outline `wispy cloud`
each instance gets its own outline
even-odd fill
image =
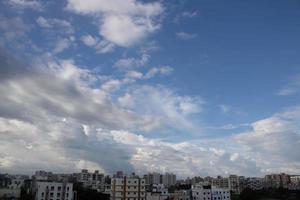
[[[193,39],[197,37],[197,34],[184,32],[177,32],[176,35],[179,39],[186,40],[188,40]]]

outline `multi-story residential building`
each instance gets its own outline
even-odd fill
[[[229,188],[229,180],[228,178],[224,178],[220,176],[216,177],[218,178],[213,178],[212,181],[212,185],[217,187],[218,188]]]
[[[94,173],[87,171],[89,170],[83,169],[81,172],[76,174],[77,182],[78,182],[82,183],[83,187],[88,188],[99,191],[104,192],[105,188],[105,179],[104,174],[100,173],[97,169]]]
[[[228,177],[229,181],[229,188],[232,193],[236,194],[240,194],[241,190],[240,185],[240,181],[239,176],[235,175],[231,175]]]
[[[300,184],[300,175],[291,175],[290,178],[290,182],[294,184]]]
[[[230,194],[230,193],[229,189],[223,188],[212,187],[211,191],[212,197],[211,195],[211,200],[229,200],[231,199]]]
[[[155,172],[151,173],[148,173],[148,174],[144,176],[146,183],[146,184],[150,185],[154,184],[158,184],[162,183],[161,176],[163,176],[159,173]]]
[[[159,193],[163,195],[168,195],[168,189],[162,184],[153,184],[152,187],[152,193]]]
[[[33,190],[32,190],[35,196],[35,200],[74,200],[73,183],[56,182],[48,181],[43,181],[39,180],[41,181],[35,181],[33,185]]]
[[[242,183],[243,186],[242,189],[248,188],[252,190],[259,190],[263,189],[264,180],[263,178],[253,177],[247,177],[249,178],[245,178]]]
[[[144,200],[146,199],[145,180],[145,179],[139,177],[133,174],[130,176],[122,176],[124,177],[117,176],[119,177],[115,176],[111,179],[111,186],[110,199],[113,200]]]
[[[146,196],[146,200],[167,200],[169,197],[169,195],[159,194],[161,193],[155,193],[147,192]]]
[[[193,185],[192,190],[192,200],[229,200],[231,199],[230,194],[230,190],[226,188],[218,188],[214,186],[208,185],[205,183],[201,184],[199,184]]]
[[[291,175],[290,178],[290,182],[289,189],[292,190],[300,190],[300,175]]]
[[[162,175],[162,184],[163,184],[167,187],[171,186],[176,184],[176,175],[172,173],[164,173],[166,174]]]
[[[197,186],[192,188],[192,199],[195,200],[211,200],[211,186]]]
[[[191,194],[190,190],[175,190],[174,195],[174,200],[191,200]]]
[[[22,179],[9,179],[9,182],[4,187],[0,187],[0,199],[20,199],[21,195],[21,187],[23,186],[24,182],[24,180]]]
[[[290,176],[287,174],[282,173],[280,174],[274,174],[266,175],[264,179],[264,186],[267,188],[288,188],[288,187],[290,183]]]

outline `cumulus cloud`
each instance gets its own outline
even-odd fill
[[[246,151],[249,156],[253,156],[257,161],[258,165],[263,166],[263,172],[266,173],[284,171],[290,173],[299,173],[300,161],[300,154],[297,152],[300,152],[300,138],[298,122],[299,122],[300,116],[299,108],[297,107],[282,113],[278,113],[273,116],[269,118],[263,119],[256,122],[252,123],[252,127],[253,131],[240,134],[234,137],[234,140],[243,145],[244,150]]]
[[[111,1],[97,0],[79,1],[81,0],[68,0],[67,9],[76,13],[84,15],[91,15],[95,17],[99,22],[99,34],[106,40],[118,46],[125,47],[129,47],[133,45],[138,43],[143,40],[151,33],[155,32],[159,28],[160,24],[155,20],[163,11],[162,5],[158,2],[150,3],[145,3],[139,2],[135,0],[115,0]]]

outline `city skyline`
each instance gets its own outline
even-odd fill
[[[160,173],[171,172],[184,177],[241,174],[247,176],[261,176],[274,173],[300,174],[300,22],[300,1],[293,0],[286,2],[274,0],[243,2],[231,0],[225,2],[214,0],[189,1],[181,0],[162,1],[126,0],[69,0],[57,1],[29,0],[5,0],[0,2],[0,173],[22,173],[29,174],[39,169],[61,173],[86,169],[93,170],[98,169],[105,174],[120,170],[142,174],[155,171]]]

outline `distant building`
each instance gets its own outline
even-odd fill
[[[243,183],[243,189],[248,188],[252,190],[259,190],[263,189],[264,184],[264,180],[263,178],[253,177],[249,177],[244,179],[242,185]]]
[[[162,183],[162,177],[160,176],[163,176],[159,173],[155,172],[151,173],[148,173],[148,174],[144,176],[146,183],[146,184],[150,185],[154,184],[158,184]]]
[[[104,174],[100,173],[97,169],[96,171],[92,173],[85,169],[84,169],[80,172],[82,173],[77,173],[76,176],[77,182],[82,183],[83,187],[88,188],[102,192],[106,191],[105,190],[105,179]]]
[[[217,187],[218,188],[229,188],[229,178],[224,178],[220,176],[216,177],[218,178],[213,178],[212,181],[212,185]]]
[[[120,173],[118,176],[114,176],[111,180],[111,186],[110,199],[113,200],[146,200],[145,180],[144,178],[140,178],[137,176],[133,174],[130,176],[124,176],[124,174],[122,178]]]
[[[175,190],[174,195],[174,200],[191,200],[191,195],[190,190]]]
[[[241,192],[240,181],[239,176],[235,175],[231,175],[228,177],[229,181],[229,187],[230,191],[234,194],[240,194]]]
[[[290,183],[290,176],[287,174],[282,173],[280,174],[274,174],[266,175],[264,179],[264,187],[267,188],[288,188],[288,187]]]
[[[167,187],[171,186],[176,184],[176,175],[172,173],[164,173],[166,174],[162,175],[162,184],[163,184]]]

